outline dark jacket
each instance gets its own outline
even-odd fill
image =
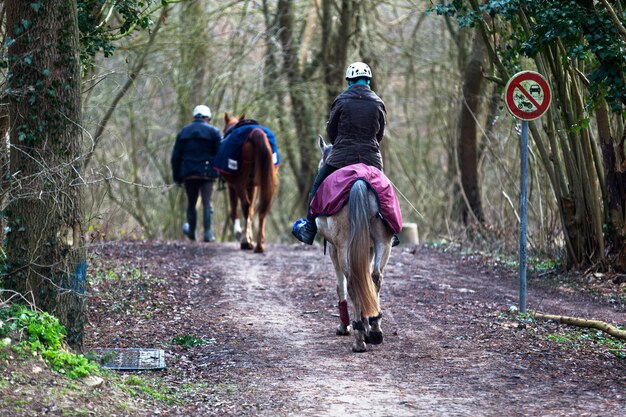
[[[218,173],[213,167],[214,158],[218,151],[222,137],[220,130],[201,119],[195,119],[182,129],[177,136],[171,159],[171,163],[174,182],[178,184],[189,178],[210,179],[218,177]]]
[[[331,107],[330,114],[326,129],[327,133],[327,138],[333,146],[331,153],[326,162],[330,166],[340,168],[360,162],[383,170],[383,163],[379,144],[383,137],[385,125],[386,109],[383,102],[368,86],[356,84],[343,92],[335,99]]]

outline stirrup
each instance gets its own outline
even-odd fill
[[[398,246],[400,243],[400,241],[397,235],[398,234],[394,234],[392,238],[392,247]]]

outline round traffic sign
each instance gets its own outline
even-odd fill
[[[523,71],[514,75],[508,82],[505,88],[505,102],[510,113],[516,118],[527,121],[536,119],[545,113],[550,104],[551,98],[551,91],[546,79],[541,74],[531,71]]]

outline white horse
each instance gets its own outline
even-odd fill
[[[317,229],[329,244],[329,251],[334,267],[337,279],[337,293],[339,300],[340,322],[337,328],[337,335],[348,335],[350,331],[350,322],[347,304],[347,296],[349,294],[356,320],[351,323],[355,339],[352,349],[355,353],[367,351],[366,344],[380,344],[383,340],[381,325],[382,316],[379,300],[379,294],[383,279],[383,270],[389,259],[392,243],[393,232],[384,224],[379,215],[380,208],[377,197],[364,180],[356,180],[350,188],[348,203],[337,213],[328,217],[321,216],[316,218]],[[326,145],[320,136],[319,146],[323,156],[320,165],[324,163],[332,145]]]

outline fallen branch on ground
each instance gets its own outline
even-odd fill
[[[563,324],[567,324],[585,328],[591,328],[600,330],[614,337],[624,340],[626,340],[626,330],[621,330],[614,326],[605,322],[598,320],[590,320],[573,317],[554,315],[539,313],[535,312],[534,315],[535,319],[553,320]]]

